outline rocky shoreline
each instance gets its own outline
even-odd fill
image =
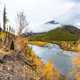
[[[31,67],[27,64],[25,64],[25,62],[19,58],[19,56],[19,54],[17,58],[17,56],[13,55],[7,55],[3,57],[0,61],[0,80],[36,80],[34,75],[33,72],[34,72]],[[24,56],[20,56],[21,57],[22,57]]]

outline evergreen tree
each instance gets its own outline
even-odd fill
[[[4,6],[3,15],[3,29],[5,32],[5,28],[6,18],[6,8]]]
[[[6,11],[6,7],[4,5],[3,16],[3,28],[4,32],[6,29],[6,24],[8,20],[7,21]]]

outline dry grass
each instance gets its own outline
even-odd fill
[[[48,42],[36,41],[30,41],[29,44],[35,45],[42,46],[46,45]]]

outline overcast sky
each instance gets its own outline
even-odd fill
[[[17,12],[22,11],[24,11],[28,21],[30,25],[32,25],[33,28],[35,28],[34,26],[37,26],[46,22],[51,20],[55,20],[63,24],[71,24],[80,25],[80,0],[0,0],[0,2],[2,5],[5,1],[5,3],[7,8],[7,14],[11,22],[11,24],[15,25],[16,20],[16,16]],[[2,7],[3,5],[2,6],[1,4],[0,9],[2,9]],[[37,28],[39,27],[35,27]]]

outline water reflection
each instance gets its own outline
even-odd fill
[[[50,43],[44,46],[45,47],[41,47],[34,45],[32,45],[32,49],[35,53],[35,54],[41,58],[44,62],[44,63],[48,63],[46,62],[51,61],[53,64],[54,62],[55,68],[56,68],[63,74],[68,74],[72,69],[72,59],[75,55],[75,52],[67,51],[62,50],[59,46],[55,44],[50,44]]]

